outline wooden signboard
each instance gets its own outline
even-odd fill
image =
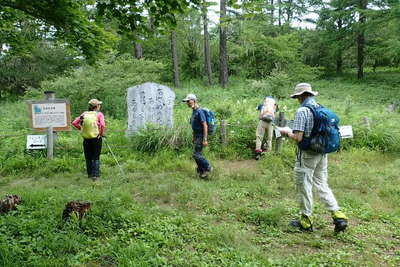
[[[65,99],[55,99],[53,100],[37,100],[28,101],[28,109],[30,121],[30,126],[33,130],[38,131],[43,131],[50,127],[53,127],[53,131],[71,131],[71,122],[70,105],[69,100]]]

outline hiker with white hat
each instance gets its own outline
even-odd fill
[[[74,127],[81,131],[81,135],[83,138],[83,146],[86,163],[86,166],[88,177],[93,180],[97,180],[100,176],[100,157],[102,146],[102,138],[104,135],[106,127],[103,113],[100,110],[102,102],[96,99],[91,99],[88,103],[88,111],[83,112],[82,114],[75,119],[72,123]]]
[[[208,146],[208,130],[207,119],[205,110],[201,109],[197,101],[197,97],[193,94],[189,94],[181,101],[186,102],[188,107],[192,109],[192,113],[190,121],[192,127],[193,133],[193,141],[194,147],[192,156],[195,161],[197,165],[197,174],[202,178],[207,178],[212,169],[211,165],[208,161],[202,154],[203,147]]]
[[[259,120],[258,125],[256,129],[256,137],[255,160],[259,160],[263,152],[262,147],[262,142],[266,131],[267,133],[266,142],[267,146],[266,147],[266,151],[271,151],[272,149],[273,125],[273,121],[275,117],[275,113],[277,108],[276,102],[274,98],[270,96],[264,98],[263,104],[261,104],[256,108],[259,112]]]
[[[294,170],[294,174],[301,215],[299,219],[291,222],[291,225],[305,231],[313,231],[313,225],[312,215],[313,209],[313,186],[318,193],[320,198],[331,213],[335,227],[335,232],[340,232],[345,230],[348,223],[348,219],[345,214],[341,211],[334,195],[328,184],[328,153],[334,151],[328,151],[325,153],[319,152],[312,146],[311,141],[313,136],[316,132],[313,127],[316,125],[322,125],[322,121],[318,114],[318,110],[324,109],[326,111],[330,111],[315,101],[314,97],[318,95],[318,92],[314,91],[309,83],[300,83],[295,86],[294,92],[290,97],[298,100],[301,106],[297,111],[295,115],[292,132],[285,128],[280,128],[281,134],[287,134],[287,136],[297,142],[298,146],[297,157]],[[305,141],[310,141],[305,147]],[[338,124],[339,119],[336,116]]]

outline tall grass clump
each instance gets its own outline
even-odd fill
[[[346,140],[344,148],[350,146],[358,148],[367,148],[373,150],[385,152],[400,152],[400,133],[393,132],[387,131],[389,130],[385,128],[382,127],[378,128],[374,128],[370,130],[366,129],[358,129],[354,138],[350,140]]]
[[[191,146],[192,135],[188,128],[179,127],[169,128],[162,127],[158,127],[154,125],[147,125],[147,127],[141,130],[137,133],[130,137],[130,143],[133,148],[139,151],[144,152],[155,153],[163,149],[180,150],[187,148]]]

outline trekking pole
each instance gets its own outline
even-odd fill
[[[126,179],[126,176],[124,171],[122,167],[119,163],[109,144],[108,145],[108,141],[106,141],[106,138],[103,138],[106,144],[106,145],[111,153],[114,159],[119,167],[121,174],[123,177],[124,178]]]

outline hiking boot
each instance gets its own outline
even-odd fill
[[[338,211],[332,212],[333,223],[335,226],[334,231],[337,233],[344,231],[347,228],[348,224],[348,218],[344,213],[339,210]]]
[[[201,172],[199,175],[200,178],[207,178],[207,176],[208,176],[206,172]]]
[[[261,158],[262,152],[261,150],[256,150],[255,153],[255,160],[259,160]]]
[[[213,167],[210,166],[209,169],[199,174],[200,178],[207,178],[209,174],[213,171]]]
[[[300,219],[294,220],[291,221],[290,226],[295,227],[302,231],[308,232],[312,232],[313,230],[312,221],[311,217],[305,215],[301,215]]]

